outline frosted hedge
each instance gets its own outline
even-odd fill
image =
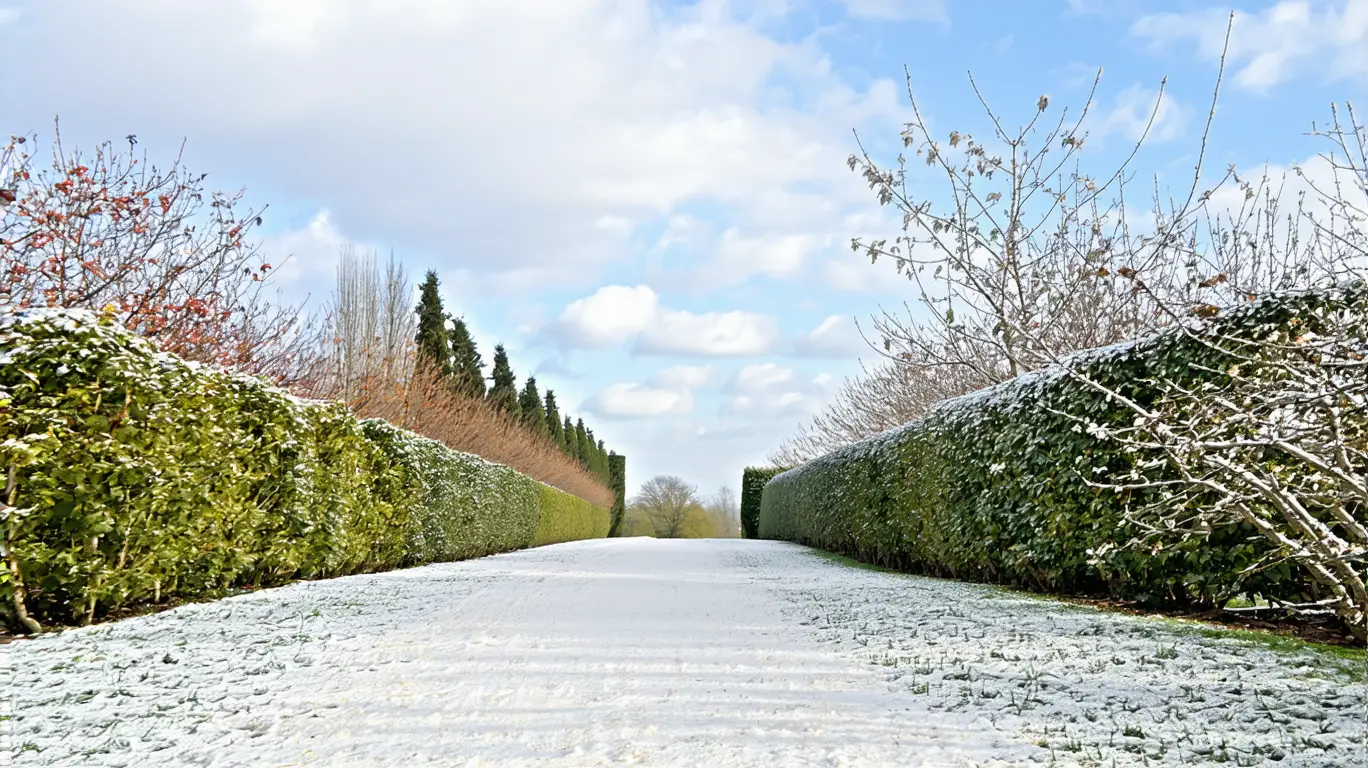
[[[1106,439],[1089,434],[1072,416],[1113,428],[1132,423],[1132,414],[1056,366],[938,404],[923,418],[843,448],[776,476],[764,486],[759,518],[759,536],[803,543],[898,569],[963,579],[1011,584],[1051,592],[1105,595],[1157,604],[1218,605],[1234,595],[1256,593],[1293,602],[1309,601],[1316,593],[1302,570],[1285,560],[1267,568],[1270,544],[1249,525],[1227,526],[1161,551],[1102,546],[1127,543],[1137,533],[1126,520],[1125,511],[1153,501],[1147,492],[1092,488],[1082,477],[1119,477],[1130,471],[1129,458]],[[1249,302],[1187,332],[1172,328],[1135,342],[1079,353],[1069,363],[1095,380],[1147,406],[1155,397],[1154,379],[1197,384],[1221,375],[1233,363],[1200,338],[1211,333],[1239,337],[1296,321],[1312,327],[1325,311],[1368,313],[1368,291],[1361,282],[1325,292],[1289,294]],[[1368,421],[1368,413],[1346,414],[1346,418]]]
[[[746,467],[743,471],[741,484],[740,515],[743,537],[755,539],[759,537],[759,522],[763,490],[768,482],[785,469],[769,467]]]
[[[234,586],[258,586],[480,556],[562,539],[605,535],[609,512],[513,471],[375,420],[359,421],[341,404],[300,400],[259,380],[159,353],[145,340],[86,310],[0,310],[0,455],[6,483],[0,503],[0,614],[14,624],[23,612],[42,624],[85,623],[125,605],[206,595]]]

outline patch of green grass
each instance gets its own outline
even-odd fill
[[[1191,620],[1158,615],[1140,615],[1124,614],[1138,621],[1155,622],[1177,634],[1227,642],[1232,641],[1251,647],[1286,655],[1310,655],[1308,662],[1323,669],[1325,674],[1359,682],[1368,681],[1368,649],[1363,648],[1319,643],[1269,631],[1221,627]],[[1106,612],[1103,608],[1069,602],[1061,597],[1024,591],[997,585],[984,585],[907,573],[857,560],[847,556],[811,548],[814,555],[834,564],[909,578],[928,579],[977,586],[985,591],[986,595],[1051,604],[1051,608],[1063,611]]]
[[[835,564],[888,574],[909,577],[914,575],[893,569],[857,560],[847,556],[836,553],[818,549],[810,549],[811,553],[822,559]]]
[[[1324,662],[1333,672],[1357,682],[1366,681],[1365,666],[1368,662],[1368,649],[1363,648],[1319,643],[1265,631],[1230,628],[1214,628],[1175,622],[1178,629],[1196,633],[1205,638],[1236,641],[1249,646],[1287,655],[1308,654],[1315,656],[1317,661]]]

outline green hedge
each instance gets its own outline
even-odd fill
[[[611,524],[611,511],[545,485],[541,485],[540,521],[535,534],[534,545],[539,546],[570,541],[607,537]]]
[[[340,404],[303,401],[256,379],[158,354],[148,342],[89,312],[73,310],[0,311],[0,463],[6,483],[0,511],[0,544],[6,567],[0,570],[0,613],[16,621],[15,588],[22,585],[26,612],[41,623],[78,624],[130,603],[205,595],[233,586],[264,585],[471,557],[534,545],[546,506],[555,521],[567,505],[584,517],[583,502],[517,473],[377,421],[359,422]],[[582,524],[572,530],[604,535]]]
[[[624,535],[626,526],[626,480],[625,457],[612,452],[608,458],[609,484],[614,496],[614,501],[611,513],[612,519],[609,536],[619,537]]]
[[[1285,562],[1271,569],[1243,573],[1270,551],[1266,540],[1248,526],[1232,526],[1157,553],[1114,549],[1093,565],[1089,550],[1130,540],[1134,533],[1122,516],[1127,506],[1149,503],[1151,496],[1088,488],[1079,475],[1104,466],[1108,476],[1131,468],[1110,443],[1086,433],[1066,413],[1109,426],[1130,425],[1132,414],[1056,368],[1025,375],[995,387],[940,403],[921,419],[838,450],[773,478],[764,489],[758,530],[763,537],[795,541],[896,568],[956,578],[1013,584],[1043,591],[1106,595],[1154,603],[1211,604],[1248,591],[1299,602],[1310,595],[1305,575]],[[1125,395],[1149,405],[1156,393],[1144,380],[1162,378],[1193,383],[1220,375],[1196,367],[1225,371],[1232,362],[1190,334],[1171,329],[1132,343],[1081,353],[1073,359],[1078,368]],[[1368,312],[1368,290],[1358,283],[1332,291],[1270,297],[1229,310],[1197,330],[1199,334],[1261,335],[1296,318],[1313,329],[1327,311]]]
[[[361,422],[363,432],[384,452],[396,469],[413,500],[406,540],[407,564],[459,560],[533,546],[541,516],[542,489],[563,497],[576,498],[533,480],[508,467],[488,462],[476,456],[453,451],[439,442],[402,430],[384,421],[371,419]]]
[[[759,538],[759,524],[762,496],[765,486],[774,476],[786,470],[782,468],[758,467],[748,467],[743,470],[741,486],[740,514],[743,538]]]

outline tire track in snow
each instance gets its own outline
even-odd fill
[[[300,584],[10,644],[16,686],[13,755],[19,766],[436,766],[440,765],[931,766],[1207,764],[1224,756],[1190,731],[1212,725],[1239,756],[1271,757],[1255,748],[1301,744],[1278,765],[1353,765],[1363,740],[1351,719],[1363,695],[1331,669],[1157,622],[1022,598],[987,587],[865,571],[829,563],[805,548],[774,542],[617,540],[565,544],[458,563]],[[1278,705],[1270,715],[1246,701],[1251,688]],[[1122,734],[1128,724],[1144,731],[1142,737]]]
[[[15,758],[20,766],[681,765],[969,765],[1024,748],[968,716],[927,714],[915,697],[888,689],[877,668],[838,650],[787,618],[772,585],[801,579],[815,562],[796,546],[755,542],[630,539],[566,544],[458,563],[300,584],[15,643],[19,695]],[[758,565],[743,556],[760,548],[768,555]]]

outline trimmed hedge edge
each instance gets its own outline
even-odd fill
[[[767,483],[774,477],[785,470],[785,468],[769,467],[746,467],[743,471],[741,483],[740,515],[743,537],[752,539],[759,538],[759,524],[763,491]]]
[[[158,353],[148,341],[86,310],[0,308],[0,464],[6,481],[0,508],[0,615],[20,631],[44,624],[85,624],[123,606],[216,594],[230,587],[278,585],[291,580],[336,576],[469,558],[547,543],[607,535],[610,512],[517,472],[377,420],[357,420],[342,404],[303,400],[252,377]]]
[[[1125,476],[1131,460],[1063,414],[1081,416],[1109,428],[1131,424],[1131,414],[1055,366],[938,404],[920,419],[837,450],[774,477],[763,487],[757,533],[764,538],[794,541],[896,569],[967,580],[1007,584],[1043,592],[1103,595],[1157,605],[1213,607],[1238,594],[1259,594],[1295,604],[1313,599],[1315,586],[1301,569],[1285,560],[1272,567],[1250,569],[1270,554],[1270,544],[1246,523],[1215,529],[1208,535],[1153,551],[1103,546],[1128,542],[1137,532],[1125,519],[1126,508],[1150,503],[1149,492],[1091,488],[1080,477],[1103,467],[1107,476]],[[1368,286],[1359,281],[1328,290],[1278,294],[1240,305],[1192,328],[1169,328],[1136,341],[1078,353],[1070,359],[1076,369],[1147,406],[1157,393],[1145,380],[1168,379],[1194,386],[1220,375],[1234,363],[1200,339],[1216,333],[1251,339],[1294,324],[1313,331],[1330,312],[1368,318]],[[1361,411],[1345,418],[1368,420]]]

